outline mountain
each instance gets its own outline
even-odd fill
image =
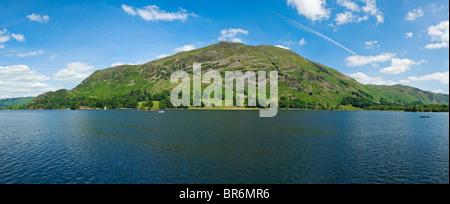
[[[137,102],[149,100],[157,101],[167,98],[168,93],[177,85],[169,83],[171,74],[176,71],[185,71],[192,74],[192,67],[194,62],[202,63],[202,73],[211,70],[216,70],[222,73],[226,71],[279,71],[279,92],[281,107],[289,107],[319,109],[324,109],[344,105],[351,105],[364,108],[373,105],[404,105],[412,103],[429,104],[449,104],[449,95],[431,93],[406,86],[384,86],[364,85],[349,77],[329,67],[306,59],[292,51],[268,45],[250,46],[238,43],[222,42],[216,44],[188,52],[184,52],[160,59],[141,65],[123,65],[97,71],[72,90],[62,90],[46,93],[37,97],[26,106],[31,109],[71,107],[76,108],[83,107],[100,108],[107,105],[117,108],[122,107],[130,107]]]
[[[6,108],[8,107],[24,105],[31,101],[34,97],[24,97],[20,98],[14,98],[4,99],[0,99],[0,109]]]

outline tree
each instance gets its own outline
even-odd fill
[[[143,103],[142,106],[147,108],[152,109],[154,105],[153,102],[154,101],[147,101]]]

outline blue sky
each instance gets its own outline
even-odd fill
[[[206,46],[224,40],[244,43],[248,45],[273,45],[290,49],[307,58],[333,68],[366,84],[377,84],[381,85],[404,84],[435,92],[449,93],[449,2],[444,0],[251,0],[244,1],[228,0],[201,1],[197,0],[105,0],[101,1],[21,0],[0,0],[0,98],[32,96],[62,88],[71,89],[96,70],[122,64],[142,64],[169,55]]]

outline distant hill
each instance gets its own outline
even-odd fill
[[[226,71],[279,71],[279,87],[280,105],[286,107],[316,109],[327,109],[343,105],[351,105],[364,107],[374,105],[404,105],[412,103],[429,104],[449,104],[449,95],[433,93],[406,86],[384,86],[364,85],[349,77],[333,69],[318,63],[310,61],[292,51],[268,45],[250,46],[238,43],[221,42],[216,44],[188,52],[184,52],[160,59],[141,65],[124,65],[97,71],[72,90],[62,90],[46,93],[33,99],[26,107],[31,109],[70,108],[89,107],[94,106],[98,108],[105,106],[112,106],[118,108],[137,101],[154,100],[150,95],[171,91],[177,84],[170,84],[170,77],[173,72],[183,70],[192,74],[192,67],[194,62],[202,63],[202,71],[216,70],[222,73]],[[132,97],[133,101],[127,101],[126,97]]]
[[[21,98],[16,98],[4,99],[0,99],[0,109],[3,109],[7,107],[19,105],[24,105],[31,101],[34,97],[23,97]]]

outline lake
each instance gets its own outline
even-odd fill
[[[259,111],[168,111],[164,114],[126,110],[95,111],[0,111],[0,183],[98,183],[215,184],[260,184],[357,183],[449,183],[449,113],[414,113],[367,111],[280,111],[276,118],[259,118]],[[420,119],[424,115],[430,115],[430,119]]]

